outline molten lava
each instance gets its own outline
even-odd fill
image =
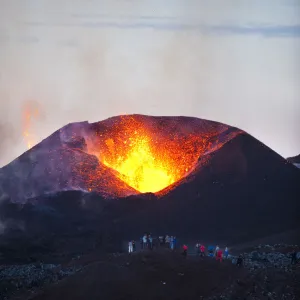
[[[37,118],[39,114],[39,110],[38,109],[34,104],[30,102],[31,103],[26,103],[23,109],[22,114],[22,119],[23,137],[26,144],[26,146],[28,150],[32,148],[37,142],[37,140],[35,136],[32,132],[32,126],[33,121]]]
[[[124,152],[124,147],[121,148],[116,145],[113,139],[105,140],[111,154],[103,157],[103,163],[107,166],[119,172],[119,177],[130,186],[141,192],[155,192],[159,191],[175,182],[179,178],[171,163],[167,160],[162,158],[163,157],[162,153],[155,151],[151,145],[151,139],[146,136],[139,136],[135,134],[135,137],[129,138],[130,148]],[[128,141],[126,139],[124,143],[125,145]]]
[[[156,192],[160,191],[181,179],[190,171],[193,169],[200,155],[206,147],[207,139],[203,136],[191,135],[181,135],[175,132],[162,133],[156,128],[152,128],[132,118],[125,118],[119,123],[114,125],[109,130],[96,132],[98,142],[88,146],[90,154],[96,155],[101,162],[108,167],[117,171],[116,176],[131,187],[140,192]]]

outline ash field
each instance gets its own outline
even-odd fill
[[[243,130],[216,122],[188,117],[155,117],[140,115],[126,115],[114,117],[97,123],[84,122],[68,124],[5,166],[0,171],[0,299],[135,299],[300,299],[299,288],[299,265],[290,265],[291,251],[299,251],[300,237],[300,170],[290,161],[282,157]],[[154,236],[173,234],[177,236],[179,248],[185,242],[189,247],[187,259],[183,259],[179,249],[174,252],[164,249],[151,252],[147,250],[128,255],[126,245],[129,239],[138,240],[146,231]],[[233,257],[244,252],[245,265],[242,269],[238,268],[229,260],[219,263],[212,258],[200,259],[194,255],[194,245],[198,242],[229,247]]]

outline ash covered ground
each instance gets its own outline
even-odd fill
[[[163,299],[204,299],[208,300],[221,299],[299,299],[300,295],[299,283],[300,279],[300,266],[290,264],[290,250],[296,248],[284,244],[272,246],[268,245],[261,245],[244,253],[245,260],[244,266],[240,268],[233,264],[234,256],[220,263],[213,258],[207,257],[201,258],[190,253],[185,259],[179,251],[172,252],[168,249],[146,250],[131,254],[112,253],[108,255],[95,252],[84,255],[77,255],[70,261],[60,264],[51,264],[41,263],[6,266],[0,270],[2,299],[33,299],[37,300],[56,299]]]
[[[0,253],[1,299],[26,299],[38,293],[35,299],[61,299],[71,295],[73,299],[142,299],[178,299],[215,299],[299,299],[299,268],[290,265],[291,245],[300,244],[300,201],[300,170],[257,140],[241,130],[219,123],[192,118],[175,117],[122,116],[91,124],[87,123],[70,124],[43,141],[0,170],[1,201],[0,206]],[[156,236],[169,233],[177,234],[179,244],[187,243],[191,250],[197,241],[231,247],[233,256],[246,252],[245,268],[237,269],[230,260],[219,264],[213,259],[198,259],[191,253],[185,261],[179,253],[171,253],[167,250],[152,252],[140,252],[130,256],[124,253],[128,239],[137,239],[146,231]],[[132,148],[146,152],[150,149],[158,158],[148,168],[159,167],[162,181],[171,184],[156,192],[142,193],[138,190],[148,187],[139,175],[146,173],[140,169],[133,174],[127,172],[126,164],[116,164],[115,157],[128,154],[127,140]],[[267,243],[280,246],[254,249],[255,245]],[[141,138],[129,139],[135,133]],[[171,169],[169,174],[162,173],[166,169]],[[121,153],[115,153],[116,149],[123,149]]]

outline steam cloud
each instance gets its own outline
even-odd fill
[[[22,134],[22,112],[25,102],[32,101],[43,111],[43,116],[32,123],[32,132],[39,141],[69,122],[84,121],[98,121],[114,115],[129,113],[140,113],[154,115],[186,115],[220,121],[247,131],[284,156],[297,155],[300,150],[300,142],[297,130],[300,126],[300,108],[299,63],[300,43],[298,38],[275,36],[269,39],[255,34],[255,27],[252,35],[239,29],[244,24],[260,24],[262,20],[279,27],[294,22],[299,6],[269,3],[272,7],[272,15],[269,6],[253,5],[253,16],[244,4],[236,6],[233,2],[213,1],[209,4],[199,1],[178,1],[165,3],[154,1],[102,1],[101,5],[96,1],[77,1],[65,0],[63,6],[58,6],[56,2],[46,0],[39,6],[37,1],[29,0],[32,5],[17,1],[6,1],[0,11],[0,166],[6,164],[26,150]],[[235,25],[237,30],[213,31],[213,25],[218,25],[219,30],[230,19]],[[211,28],[208,32],[200,28]]]

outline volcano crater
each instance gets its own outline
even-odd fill
[[[3,193],[9,195],[12,200],[18,202],[26,202],[28,198],[36,197],[43,194],[69,190],[81,190],[87,192],[95,192],[106,198],[117,198],[146,193],[164,194],[193,176],[194,172],[206,164],[213,153],[242,131],[236,128],[220,123],[191,117],[167,117],[136,115],[122,115],[93,123],[85,122],[71,123],[63,127],[7,165],[0,170],[1,188]]]
[[[137,115],[115,117],[101,122],[90,124],[89,133],[85,132],[84,149],[88,154],[96,156],[100,164],[112,170],[116,177],[139,193],[157,193],[174,185],[187,176],[199,165],[199,161],[204,162],[203,157],[219,148],[230,139],[238,133],[236,129],[220,123],[192,118],[182,117],[152,117]],[[87,182],[91,182],[95,174],[90,173],[91,178]]]

